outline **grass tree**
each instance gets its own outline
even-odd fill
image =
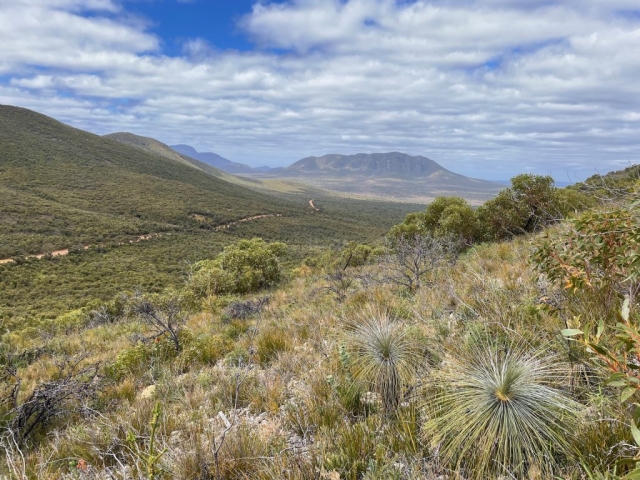
[[[555,468],[558,455],[566,454],[570,448],[570,438],[577,425],[580,406],[556,387],[562,373],[555,357],[539,352],[531,352],[521,344],[501,346],[485,341],[478,341],[471,346],[461,349],[451,356],[436,378],[435,387],[436,392],[427,402],[428,419],[425,430],[444,461],[465,472],[465,478],[494,478],[501,475],[511,475],[520,478],[529,475],[548,477]]]
[[[352,326],[349,338],[348,347],[352,360],[352,368],[354,380],[365,384],[378,394],[385,412],[389,413],[395,411],[398,406],[407,387],[413,379],[420,360],[420,350],[415,342],[408,336],[405,328],[386,313],[378,312],[370,312],[361,317],[356,325]]]

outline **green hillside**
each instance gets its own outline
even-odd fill
[[[47,117],[24,109],[2,106],[0,112],[0,198],[3,228],[0,234],[0,257],[32,253],[71,246],[78,243],[95,243],[153,232],[162,232],[193,227],[193,214],[205,215],[215,225],[254,215],[267,213],[300,214],[299,207],[231,184],[162,156],[149,153],[62,124]]]

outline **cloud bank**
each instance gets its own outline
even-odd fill
[[[169,56],[162,51],[162,39],[151,34],[146,21],[129,15],[125,5],[112,0],[0,0],[0,102],[34,109],[95,133],[126,131],[155,137],[167,143],[185,143],[254,165],[284,165],[308,155],[398,150],[427,156],[460,173],[501,180],[524,171],[554,174],[560,181],[623,167],[640,159],[640,13],[635,0],[488,0],[401,1],[397,0],[302,0],[256,3],[238,25],[257,47],[252,52],[222,51],[202,38],[186,39],[181,56]]]

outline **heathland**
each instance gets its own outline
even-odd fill
[[[239,179],[173,154],[151,139],[98,137],[21,108],[1,107],[0,112],[0,258],[0,285],[1,353],[0,443],[4,453],[0,474],[11,478],[94,479],[328,479],[521,478],[608,479],[639,478],[640,432],[637,425],[640,267],[640,186],[638,166],[566,188],[556,188],[551,177],[519,175],[503,190],[476,209],[461,197],[439,197],[427,206],[346,199],[300,184]]]

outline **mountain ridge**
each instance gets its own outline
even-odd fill
[[[171,148],[178,153],[187,156],[205,163],[228,173],[237,174],[248,174],[255,173],[255,170],[251,167],[247,165],[229,160],[213,152],[199,152],[194,148],[185,144],[180,144],[176,145],[170,145]]]

